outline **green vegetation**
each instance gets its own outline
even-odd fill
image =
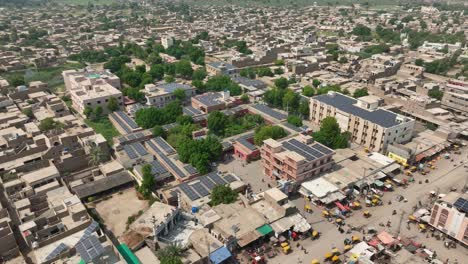
[[[363,25],[359,24],[354,28],[353,29],[351,33],[359,38],[356,38],[360,41],[368,41],[372,40],[372,30],[369,28]]]
[[[302,125],[302,120],[299,116],[295,115],[290,115],[287,117],[287,121],[288,123],[293,125],[297,127],[301,127]]]
[[[180,102],[174,101],[169,103],[166,107],[162,108],[158,108],[152,107],[140,109],[135,113],[135,122],[140,126],[146,129],[151,128],[157,125],[162,125],[171,123],[175,122],[178,116],[182,114],[182,108]]]
[[[110,97],[108,102],[107,105],[108,110],[112,112],[117,111],[119,109],[119,105],[117,99],[114,97]]]
[[[303,95],[309,97],[310,97],[314,96],[315,92],[315,89],[311,86],[308,85],[304,87],[303,90]]]
[[[289,86],[289,82],[287,78],[282,77],[277,79],[274,82],[276,87],[281,89],[285,89]]]
[[[379,40],[385,43],[399,44],[401,43],[400,34],[401,33],[391,30],[393,29],[388,28],[384,28],[380,25],[378,25],[375,31],[377,36]]]
[[[211,206],[215,206],[221,204],[229,204],[233,203],[237,200],[238,194],[238,193],[231,189],[229,186],[225,185],[218,185],[213,188],[213,189],[210,195],[210,200],[211,198],[210,204]]]
[[[254,137],[254,143],[259,146],[263,144],[263,141],[269,138],[276,139],[282,138],[288,135],[287,134],[287,133],[282,127],[276,126],[275,126],[268,125],[259,127],[255,130]]]
[[[314,133],[313,134],[314,139],[319,142],[330,148],[335,149],[348,148],[348,141],[350,137],[349,132],[343,132],[342,134],[339,125],[334,117],[327,117],[321,121],[321,125],[320,130]]]
[[[145,199],[149,199],[150,195],[151,196],[155,186],[155,182],[154,178],[152,174],[152,168],[150,164],[145,164],[142,168],[142,180],[141,184],[138,189],[138,190],[142,195]]]
[[[177,149],[180,161],[187,163],[189,163],[198,170],[199,173],[203,175],[210,171],[210,163],[219,160],[222,150],[222,146],[220,142],[217,138],[212,136],[209,136],[203,139],[196,140],[186,137],[179,142]]]
[[[156,255],[158,258],[161,264],[183,264],[182,259],[182,253],[183,255],[182,249],[178,246],[174,244],[164,248],[159,249],[156,253]]]
[[[51,116],[40,121],[40,123],[38,127],[41,131],[46,131],[63,128],[64,124],[54,120]]]
[[[240,76],[252,79],[255,79],[256,75],[256,71],[252,68],[245,68],[240,71]]]
[[[438,100],[441,100],[444,94],[442,90],[441,92],[439,89],[434,88],[428,91],[428,96],[431,96],[429,97],[434,98]]]
[[[238,84],[231,80],[229,76],[221,75],[217,75],[208,79],[208,80],[202,87],[201,91],[214,91],[218,92],[221,91],[228,90],[232,96],[236,96],[241,94],[242,93],[242,89],[241,88]]]
[[[265,122],[260,115],[252,114],[248,114],[242,117],[230,116],[229,117],[218,111],[214,111],[209,114],[208,119],[208,126],[210,133],[223,137],[227,137],[239,134],[261,125]]]
[[[369,95],[368,92],[367,88],[359,88],[361,89],[356,89],[353,94],[353,97],[356,98],[357,98]]]
[[[107,117],[101,117],[101,118],[94,120],[90,119],[86,119],[85,122],[89,127],[93,128],[96,133],[101,134],[102,134],[109,144],[112,145],[113,141],[113,138],[120,135],[119,133],[112,124]]]
[[[362,58],[368,58],[376,54],[386,53],[390,51],[390,47],[388,45],[384,44],[379,44],[381,45],[373,45],[365,47],[363,50],[358,53],[358,55]]]
[[[224,47],[230,48],[234,48],[239,52],[243,54],[252,54],[253,52],[247,46],[247,45],[246,41],[229,40],[225,40],[224,43]]]
[[[88,50],[84,50],[77,54],[73,54],[69,56],[69,59],[83,63],[85,62],[92,63],[99,63],[106,62],[108,59],[108,55],[103,51]]]
[[[432,33],[428,31],[423,31],[407,30],[405,31],[408,35],[408,40],[411,49],[415,49],[422,45],[424,41],[440,43],[447,43],[454,44],[457,42],[465,43],[465,34],[461,31],[454,34],[448,33]]]

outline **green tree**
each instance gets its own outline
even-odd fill
[[[298,112],[302,117],[302,118],[306,119],[308,118],[310,113],[309,102],[308,100],[302,100],[299,106]]]
[[[321,143],[326,146],[333,149],[345,148],[348,146],[349,134],[346,132],[342,134],[339,125],[334,117],[325,117],[321,122],[320,130],[314,133],[313,136],[316,141]]]
[[[312,83],[315,88],[317,88],[321,83],[319,80],[315,79],[314,78]]]
[[[303,90],[303,95],[309,97],[310,97],[314,96],[315,92],[314,88],[308,85],[304,87]]]
[[[301,127],[302,125],[302,120],[299,116],[295,115],[290,115],[287,117],[287,121],[288,123],[293,125],[297,127]]]
[[[361,89],[356,89],[353,94],[354,99],[355,98],[358,98],[369,95],[368,92],[367,88],[359,88]]]
[[[142,180],[141,184],[139,188],[139,192],[147,199],[150,197],[153,190],[155,186],[155,182],[154,177],[152,173],[152,168],[150,164],[145,164],[142,168]]]
[[[158,258],[161,264],[183,264],[182,257],[182,248],[174,244],[172,244],[167,247],[159,249],[156,253],[156,255]]]
[[[176,74],[177,74],[186,79],[188,79],[192,78],[193,70],[190,61],[186,60],[182,60],[177,63],[176,64]]]
[[[278,88],[282,89],[286,89],[289,85],[289,83],[287,79],[283,77],[276,79],[275,82],[275,86]]]
[[[209,114],[207,122],[208,122],[208,127],[210,132],[216,135],[220,136],[224,135],[224,131],[226,126],[226,117],[222,112],[218,111],[214,111]]]
[[[54,120],[51,116],[40,121],[40,123],[38,127],[41,131],[46,131],[63,128],[64,125],[63,124],[59,122]]]
[[[88,119],[92,116],[93,112],[93,109],[91,107],[87,106],[84,109],[83,113],[86,117]]]
[[[107,105],[108,110],[112,112],[117,111],[119,109],[119,105],[117,99],[114,97],[110,97],[108,102]]]
[[[205,70],[206,69],[201,68],[196,70],[195,70],[192,75],[192,80],[204,80],[206,78],[207,74]]]
[[[293,91],[289,89],[287,89],[282,101],[283,103],[283,108],[288,112],[292,112],[296,111],[299,105],[300,98],[298,94]]]
[[[261,68],[257,68],[257,75],[260,77],[266,76],[273,77],[274,75],[274,74],[271,70],[270,68],[266,67],[259,67]]]
[[[238,194],[238,193],[231,189],[229,186],[225,185],[218,185],[213,188],[213,189],[210,195],[210,200],[211,198],[210,204],[211,206],[215,206],[221,204],[229,204],[233,203],[237,200]]]
[[[32,109],[33,108],[28,107],[30,108],[24,108],[22,111],[22,113],[28,117],[29,118],[33,118],[34,116]]]
[[[104,161],[106,157],[105,155],[99,146],[92,146],[90,150],[89,161],[89,165],[93,166],[97,166],[102,162]]]
[[[419,58],[415,60],[415,65],[420,66],[424,66],[424,60]]]
[[[249,96],[246,94],[242,94],[242,96],[240,98],[243,103],[249,103]]]
[[[162,126],[160,125],[155,125],[152,130],[152,133],[154,137],[165,137],[165,132]]]
[[[236,96],[241,94],[242,90],[240,86],[236,83],[231,80],[229,76],[221,75],[217,75],[208,79],[208,80],[205,85],[207,91],[221,91],[228,90],[232,96]]]
[[[282,128],[278,126],[274,126],[268,125],[266,126],[262,126],[256,129],[254,133],[254,143],[259,146],[263,144],[263,141],[269,138],[276,139],[278,139],[286,136],[287,135],[286,131]]]
[[[251,68],[245,68],[240,71],[240,76],[252,79],[255,79],[256,75],[256,72]]]
[[[175,98],[181,101],[181,102],[185,101],[186,97],[186,95],[185,90],[179,88],[175,90],[174,89],[173,95],[174,93]]]
[[[443,92],[438,89],[434,88],[428,91],[428,96],[431,96],[429,97],[434,98],[438,100],[441,100],[444,94]]]
[[[171,83],[175,82],[175,80],[174,76],[170,75],[168,75],[164,77],[164,81],[167,83]]]
[[[156,65],[152,65],[150,71],[148,72],[152,78],[159,80],[162,80],[164,76],[165,70],[164,71],[164,66],[159,64],[154,64]]]
[[[25,81],[24,76],[19,74],[16,74],[8,78],[8,84],[9,82],[10,86],[15,87],[23,85],[25,85]]]
[[[97,119],[101,118],[103,112],[103,108],[100,106],[98,106],[93,110],[94,118]]]
[[[274,65],[279,66],[285,65],[284,64],[284,60],[280,59],[274,61]]]

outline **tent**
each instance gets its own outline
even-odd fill
[[[229,259],[232,255],[230,251],[224,246],[223,246],[210,253],[209,258],[210,256],[211,263],[216,264],[220,264]]]

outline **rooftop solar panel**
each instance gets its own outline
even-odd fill
[[[117,111],[119,112],[115,112],[131,129],[135,129],[139,127],[138,126],[133,119],[132,119],[127,115],[121,111]]]
[[[191,186],[201,197],[205,197],[209,195],[210,194],[206,188],[199,182],[197,182],[191,185],[188,186]]]
[[[66,244],[62,243],[61,243],[50,253],[49,254],[45,259],[47,260],[51,260],[57,257],[59,254],[68,249],[68,246]]]
[[[326,147],[318,143],[316,145],[315,143],[312,147],[323,153],[327,155],[333,152],[333,151]]]
[[[217,185],[206,176],[201,176],[203,177],[199,177],[199,179],[204,186],[209,190],[211,190]]]
[[[160,137],[155,137],[154,140],[158,147],[164,151],[165,153],[170,154],[174,153],[176,152],[174,148],[167,143],[164,139]]]
[[[252,107],[259,111],[272,117],[278,120],[283,120],[287,118],[288,117],[284,114],[282,114],[282,113],[272,109],[269,107],[265,105],[257,104],[253,105],[252,106]]]
[[[196,174],[197,172],[197,170],[191,165],[189,164],[184,167],[184,168],[188,173],[192,175],[192,174]]]
[[[166,156],[164,155],[159,155],[159,156],[167,165],[168,166],[174,171],[177,177],[182,178],[186,177],[186,175],[181,171],[179,167],[174,164],[173,161]]]
[[[117,123],[127,134],[132,132],[130,128],[118,117],[116,113],[112,113],[111,116],[114,121],[117,122]]]
[[[225,176],[224,179],[226,181],[229,183],[236,181],[236,178],[230,174],[229,174]]]
[[[130,140],[128,141],[136,139],[135,135],[134,134],[130,134],[127,136],[127,140]]]
[[[138,158],[138,156],[134,150],[133,148],[128,145],[125,145],[124,148],[124,150],[130,159],[134,159]]]
[[[458,198],[454,204],[454,206],[460,210],[465,213],[468,213],[468,201],[466,199],[459,197],[461,198]]]
[[[218,185],[223,185],[227,183],[227,182],[224,181],[220,176],[215,173],[210,173],[210,174],[206,176],[211,180]]]
[[[141,143],[137,142],[130,145],[135,149],[137,153],[141,156],[147,155],[148,153]]]
[[[90,263],[98,257],[104,253],[104,249],[101,243],[96,236],[90,236],[89,238],[84,240],[77,243],[75,247],[81,257],[86,263]]]
[[[195,193],[191,187],[190,187],[185,183],[180,185],[179,186],[179,187],[186,195],[189,199],[193,201],[201,197],[196,193]]]
[[[148,147],[156,153],[162,153],[160,149],[158,148],[153,140],[153,139],[146,142],[146,143]]]
[[[324,155],[320,152],[314,149],[310,146],[299,141],[295,139],[291,139],[289,142],[295,146],[303,151],[307,152],[308,153],[316,158],[319,158],[323,156]]]

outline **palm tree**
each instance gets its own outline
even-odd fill
[[[90,154],[89,164],[93,166],[98,166],[104,159],[105,155],[100,148],[96,145],[95,145],[91,147]]]

